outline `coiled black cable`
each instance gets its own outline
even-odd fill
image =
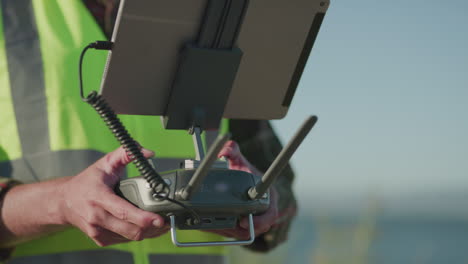
[[[83,101],[88,103],[94,108],[104,121],[112,133],[125,150],[128,156],[136,166],[139,172],[148,183],[152,190],[155,198],[168,201],[178,205],[191,213],[194,218],[194,224],[200,223],[200,217],[193,209],[176,200],[169,198],[169,187],[159,174],[155,170],[144,156],[139,145],[131,136],[113,110],[107,103],[104,98],[95,91],[90,92],[88,96],[84,97],[82,69],[83,62],[86,51],[91,48],[103,50],[108,50],[112,49],[112,42],[104,41],[97,41],[86,46],[83,50],[80,57],[79,66],[80,95]]]
[[[163,195],[163,193],[168,193],[168,186],[161,177],[154,169],[143,155],[138,144],[130,135],[114,112],[107,103],[102,96],[95,91],[92,91],[86,98],[84,101],[91,105],[101,117],[115,137],[123,147],[127,153],[128,156],[135,165],[140,173],[145,179],[153,190],[158,195]]]
[[[86,51],[91,48],[103,50],[111,50],[113,43],[108,41],[96,41],[86,46],[83,50],[80,57],[79,68],[80,94],[82,100],[88,103],[94,108],[104,121],[112,133],[125,150],[128,156],[136,166],[141,175],[143,176],[157,196],[168,196],[169,188],[161,177],[149,163],[142,153],[138,144],[130,135],[113,110],[107,103],[104,98],[95,91],[93,91],[86,97],[84,97],[82,71],[82,65]]]

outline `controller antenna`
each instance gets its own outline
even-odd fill
[[[302,125],[300,128],[289,142],[283,149],[276,158],[266,172],[259,183],[255,186],[249,189],[248,194],[252,200],[259,199],[266,193],[268,189],[286,166],[294,153],[316,123],[318,118],[315,116],[310,116]]]

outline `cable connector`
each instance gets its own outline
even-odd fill
[[[112,50],[113,46],[113,42],[109,41],[95,41],[95,42],[88,44],[82,51],[80,56],[79,65],[79,79],[80,91],[80,95],[83,101],[88,101],[92,99],[84,96],[83,85],[83,80],[82,69],[84,57],[88,49],[105,50]],[[90,94],[88,97],[92,97],[94,96]]]
[[[113,46],[113,42],[109,41],[98,41],[91,43],[87,46],[90,48],[96,49],[99,50],[111,50]]]

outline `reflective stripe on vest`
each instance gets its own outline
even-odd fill
[[[115,250],[95,250],[91,251],[73,252],[53,254],[45,256],[23,257],[14,259],[7,264],[48,264],[52,263],[69,264],[101,263],[124,264],[133,263],[133,257],[131,253]],[[149,256],[149,262],[153,264],[185,263],[221,264],[225,262],[223,256],[193,255],[190,254],[186,255],[152,255]]]
[[[10,86],[10,79],[8,71],[8,66],[6,50],[14,44],[5,40],[4,24],[4,20],[8,20],[7,25],[10,20],[4,16],[5,11],[3,7],[6,1],[2,0],[1,3],[2,6],[0,14],[0,110],[2,114],[0,116],[0,160],[16,159],[22,156],[20,141],[18,134],[18,128],[16,127],[15,114]]]
[[[227,252],[221,247],[179,248],[173,245],[169,233],[157,238],[147,239],[142,241],[119,244],[104,248],[97,247],[94,242],[80,231],[76,229],[68,229],[68,230],[39,239],[22,244],[15,249],[12,257],[37,256],[52,256],[59,253],[88,251],[99,249],[111,249],[134,253],[133,254],[135,264],[144,264],[148,263],[148,256],[161,254],[169,256],[174,254],[191,255],[199,255],[222,256]],[[219,239],[219,236],[207,232],[191,231],[178,231],[178,238],[182,241],[213,241]],[[49,264],[61,264],[59,263],[51,262]]]
[[[31,3],[29,0],[22,0],[16,1],[2,0],[2,4],[5,45],[6,50],[12,99],[17,122],[18,133],[20,138],[23,157],[44,151],[49,150],[49,137],[47,117],[45,89],[44,85],[42,60],[39,39]],[[34,131],[30,130],[34,127]]]
[[[224,263],[225,259],[221,256],[217,256],[197,255],[179,255],[175,257],[171,255],[166,255],[160,254],[162,255],[151,255],[150,254],[149,259],[151,263],[160,264],[167,264],[176,262],[177,263],[194,263],[209,264],[213,264]]]
[[[133,263],[133,257],[131,253],[117,250],[94,250],[92,251],[70,252],[64,253],[60,253],[40,256],[24,257],[16,258],[8,262],[8,264],[48,264],[52,263],[69,264],[102,263],[123,264],[129,264]],[[150,263],[156,263],[155,261]]]
[[[102,155],[118,147],[118,144],[93,109],[79,99],[77,71],[79,54],[88,43],[105,38],[99,27],[84,6],[81,0],[51,0],[43,1],[21,0],[1,0],[2,35],[0,39],[0,58],[6,58],[0,62],[0,83],[2,87],[0,95],[2,115],[0,125],[0,167],[2,176],[16,176],[25,173],[26,181],[42,180],[55,177],[73,175]],[[184,131],[165,131],[162,127],[159,117],[145,116],[122,116],[122,120],[131,134],[144,146],[155,151],[158,158],[165,158],[157,161],[171,161],[194,156],[192,138]],[[14,256],[41,256],[69,252],[85,251],[99,249],[93,242],[78,230],[72,229],[22,244],[15,249]],[[117,245],[108,248],[132,253],[135,264],[148,264],[148,254],[171,254],[224,255],[224,249],[220,247],[190,248],[178,248],[172,245],[168,234],[159,238]],[[105,63],[106,52],[98,51],[89,51],[84,64],[85,87],[87,91],[98,89]],[[219,236],[203,232],[181,232],[180,239],[205,241],[220,240]],[[132,165],[130,175],[138,175]]]
[[[14,178],[24,183],[28,183],[42,181],[56,178],[66,176],[76,175],[103,156],[104,156],[104,153],[92,150],[70,150],[66,151],[61,151],[41,153],[41,154],[26,158],[9,161],[4,161],[0,162],[0,175]],[[160,172],[178,168],[183,160],[179,158],[153,158],[154,163]]]

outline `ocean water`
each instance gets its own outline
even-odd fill
[[[452,219],[429,219],[425,217],[404,217],[396,218],[380,217],[374,218],[330,217],[324,218],[300,215],[294,222],[288,243],[267,254],[253,254],[238,248],[234,249],[231,258],[231,264],[259,263],[278,264],[282,263],[293,264],[346,264],[418,264],[447,263],[454,264],[468,263],[468,220]]]
[[[386,264],[409,263],[468,263],[468,220],[414,218],[382,218],[360,221],[339,218],[330,220],[324,223],[311,217],[301,217],[295,222],[288,245],[287,254],[288,263],[373,263]]]

